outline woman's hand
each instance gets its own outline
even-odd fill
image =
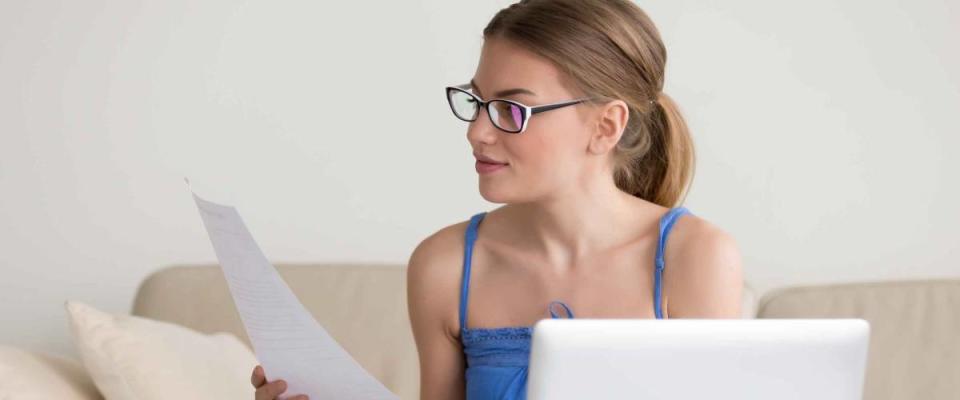
[[[280,380],[276,380],[271,382],[267,382],[263,368],[258,364],[254,369],[251,378],[251,382],[255,389],[255,400],[274,400],[287,389],[286,381]],[[289,398],[289,400],[308,400],[308,396],[304,395],[299,395]]]

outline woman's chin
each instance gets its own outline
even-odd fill
[[[503,188],[497,187],[499,185],[492,185],[488,183],[480,182],[479,189],[480,195],[487,201],[493,203],[508,203],[513,202],[514,196],[508,191]]]

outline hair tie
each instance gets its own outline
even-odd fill
[[[659,104],[662,97],[664,97],[664,91],[660,90],[656,92],[651,100],[649,100],[650,104]]]

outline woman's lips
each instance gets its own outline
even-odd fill
[[[510,164],[490,163],[478,160],[477,160],[475,165],[477,173],[484,174],[492,173],[499,170],[500,170],[509,165]]]

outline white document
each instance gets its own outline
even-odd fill
[[[289,386],[280,399],[306,393],[312,400],[335,399],[399,399],[381,383],[365,371],[327,332],[302,305],[262,252],[234,207],[209,202],[192,193],[222,269],[234,301],[258,359],[263,367],[269,381],[284,379]]]

